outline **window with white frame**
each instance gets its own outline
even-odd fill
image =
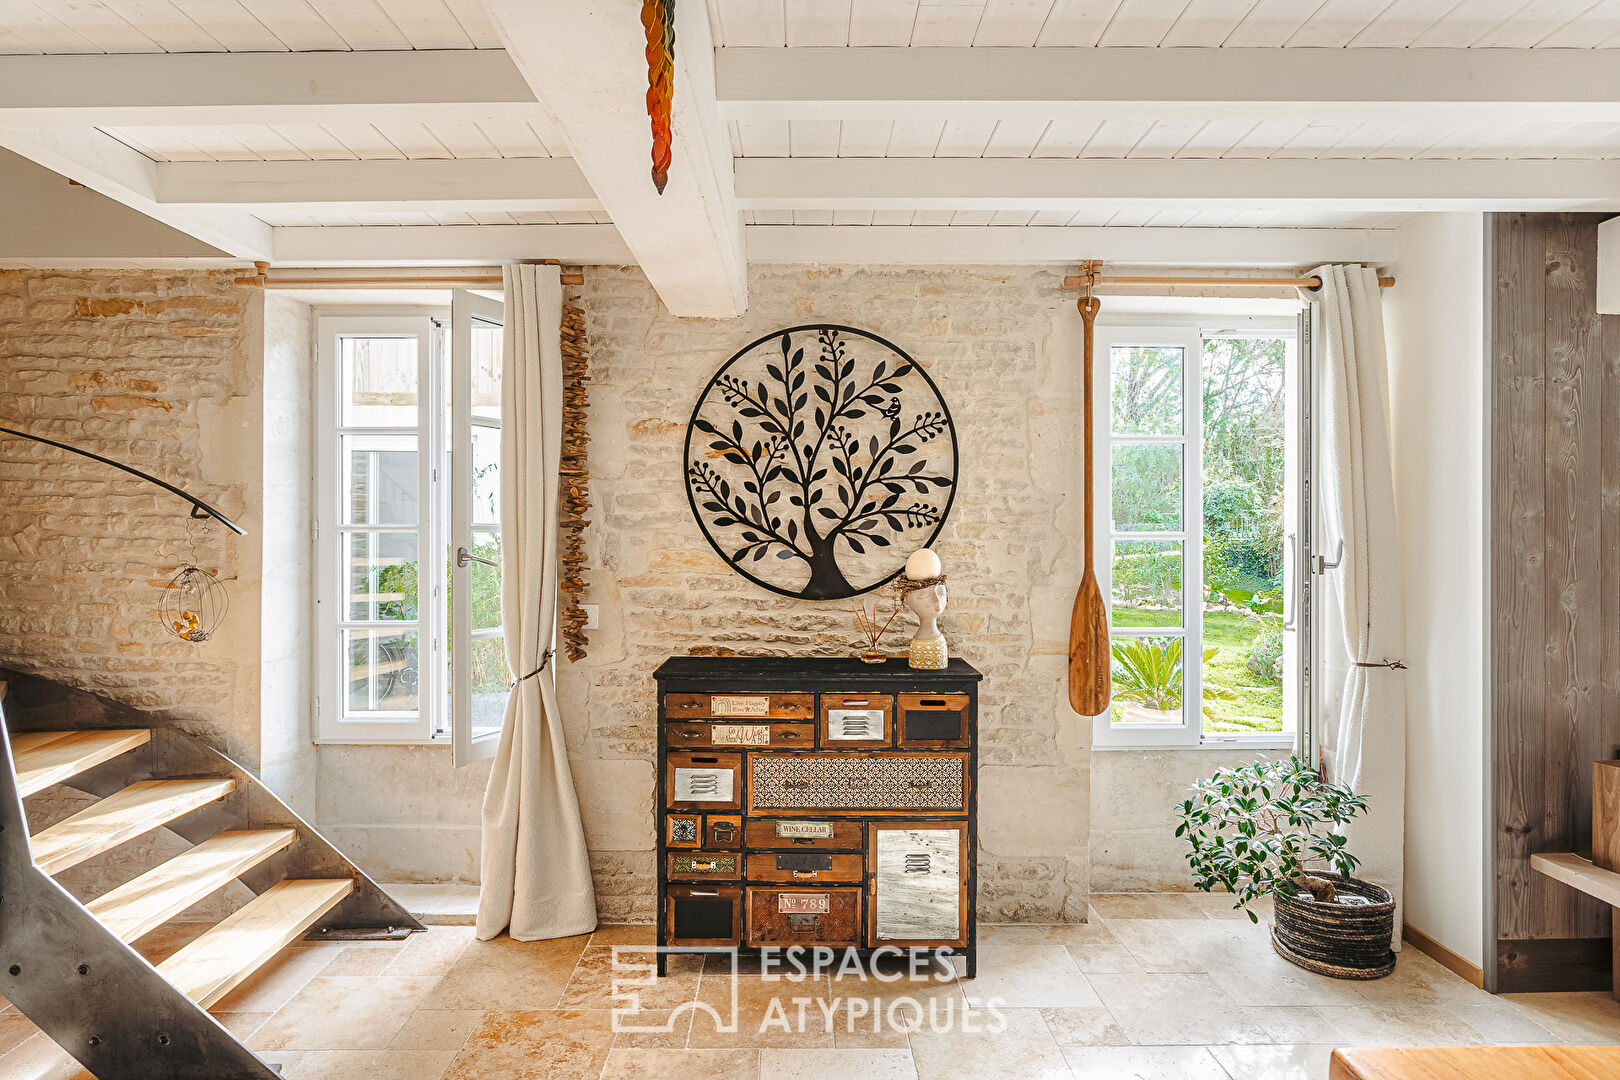
[[[482,297],[457,292],[451,313],[322,315],[317,322],[318,432],[316,492],[317,736],[321,741],[386,743],[443,741],[456,747],[458,761],[488,755],[494,748],[511,682],[504,651],[500,583],[501,305]]]
[[[1291,747],[1298,724],[1303,668],[1297,598],[1302,443],[1296,332],[1291,328],[1233,331],[1186,325],[1097,328],[1095,377],[1098,420],[1096,523],[1100,585],[1109,604],[1112,660],[1112,708],[1094,721],[1094,744],[1100,748],[1228,746]]]

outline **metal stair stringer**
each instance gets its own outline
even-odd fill
[[[0,993],[49,1037],[101,1080],[276,1080],[280,1073],[257,1057],[203,1009],[169,983],[149,962],[113,935],[70,894],[34,865],[9,739],[0,739],[0,906]]]

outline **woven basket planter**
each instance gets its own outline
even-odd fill
[[[1363,906],[1300,900],[1280,890],[1274,894],[1275,922],[1271,937],[1276,952],[1299,967],[1334,978],[1366,980],[1381,978],[1393,972],[1396,959],[1391,949],[1395,904],[1389,891],[1367,881],[1334,877],[1331,881],[1338,893],[1362,896],[1370,902]]]

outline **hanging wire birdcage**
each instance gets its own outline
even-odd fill
[[[164,626],[172,635],[191,642],[208,641],[222,622],[228,610],[228,595],[222,585],[207,571],[195,565],[185,565],[172,577],[163,591],[161,602],[161,618]]]

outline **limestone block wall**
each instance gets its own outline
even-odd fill
[[[87,689],[133,706],[161,713],[251,766],[258,764],[262,467],[263,293],[234,286],[230,271],[0,271],[0,422],[134,464],[193,492],[243,524],[250,537],[238,538],[219,526],[195,531],[199,564],[216,572],[230,594],[231,615],[215,640],[195,645],[170,636],[158,623],[159,588],[189,554],[187,506],[181,499],[104,465],[38,444],[0,436],[0,663]]]

